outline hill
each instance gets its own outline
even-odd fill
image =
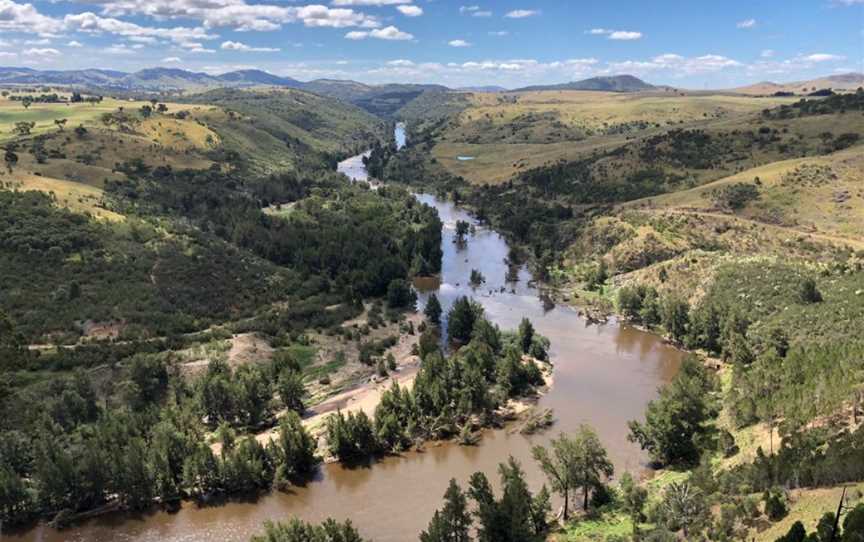
[[[853,91],[860,87],[864,86],[864,74],[851,72],[851,73],[833,75],[815,79],[786,83],[762,82],[732,89],[733,92],[750,95],[771,95],[777,93],[789,93],[797,95],[805,95],[819,90],[830,89],[836,92]]]
[[[0,68],[0,85],[12,86],[29,85],[52,85],[90,89],[101,92],[121,91],[128,92],[177,92],[187,94],[222,88],[273,87],[297,89],[355,104],[375,115],[388,117],[426,91],[442,92],[450,89],[441,85],[419,84],[398,84],[370,85],[348,80],[321,79],[305,82],[255,69],[241,70],[215,75],[176,68],[155,67],[131,73],[109,70],[39,70],[28,68]]]
[[[594,77],[578,81],[566,83],[549,85],[538,85],[525,87],[514,90],[514,92],[550,90],[585,90],[619,92],[635,92],[655,89],[655,87],[632,75],[616,75],[614,76],[608,76]]]
[[[441,116],[434,111],[450,111],[452,116],[441,127],[432,152],[448,171],[476,183],[503,183],[518,173],[562,159],[571,160],[592,152],[619,146],[631,139],[680,127],[698,127],[717,122],[733,122],[743,116],[756,114],[764,108],[792,102],[794,98],[763,98],[717,94],[687,94],[658,91],[632,93],[565,90],[490,94],[486,93],[460,94],[450,93],[433,102],[431,93],[409,105],[404,111],[418,117],[426,110],[431,118]],[[473,157],[473,160],[460,160],[459,157]]]

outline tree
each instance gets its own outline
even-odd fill
[[[686,301],[673,297],[666,299],[661,308],[661,323],[674,341],[680,342],[686,337],[689,320],[689,306]]]
[[[290,410],[280,421],[276,440],[271,440],[268,446],[268,450],[276,466],[275,477],[276,486],[281,488],[286,486],[287,484],[309,476],[318,464],[319,460],[315,454],[317,446],[315,441],[306,430],[296,412]]]
[[[31,509],[33,504],[30,495],[22,478],[11,468],[0,462],[0,524],[14,524],[26,518],[32,510]]]
[[[614,468],[608,458],[607,453],[593,429],[583,423],[572,438],[562,434],[552,441],[552,453],[541,446],[532,447],[532,454],[546,475],[554,491],[560,494],[564,500],[564,520],[569,517],[569,499],[570,491],[581,487],[583,491],[583,509],[588,510],[590,492],[603,484],[605,479],[613,474]]]
[[[420,542],[470,542],[469,532],[472,521],[468,510],[466,496],[453,478],[452,478],[444,496],[445,505],[440,511],[436,511],[426,531],[420,534]]]
[[[524,479],[524,474],[518,462],[511,456],[506,463],[499,464],[499,471],[502,489],[502,496],[498,505],[500,516],[505,522],[506,534],[502,541],[522,542],[531,540],[534,533],[534,526],[532,510],[533,498]]]
[[[356,414],[350,411],[346,417],[340,410],[326,418],[326,434],[330,453],[342,461],[351,461],[366,458],[378,452],[379,448],[373,424],[365,412],[361,411]]]
[[[143,105],[139,110],[140,115],[144,118],[146,119],[150,117],[153,111],[153,108],[149,105]]]
[[[629,473],[625,473],[621,478],[619,485],[622,499],[622,508],[628,515],[633,523],[634,537],[638,533],[639,524],[645,521],[645,515],[643,512],[648,496],[647,490],[637,484]]]
[[[467,221],[459,220],[456,223],[456,229],[455,231],[456,235],[456,239],[458,243],[465,243],[465,238],[468,234],[470,229],[470,225]]]
[[[530,352],[534,337],[535,332],[533,326],[528,318],[523,317],[518,328],[518,340],[522,350],[522,353],[526,354]]]
[[[649,287],[646,292],[642,300],[642,306],[639,312],[639,317],[643,324],[649,327],[657,325],[660,321],[660,311],[658,295],[656,289]]]
[[[33,101],[33,100],[30,96],[26,96],[21,100],[23,107],[24,107],[26,111],[32,105]]]
[[[442,307],[436,293],[431,293],[424,309],[424,314],[429,321],[436,326],[441,324]]]
[[[413,309],[417,299],[416,294],[408,281],[401,279],[394,279],[388,284],[387,291],[387,303],[390,308],[409,308]]]
[[[359,533],[353,526],[350,520],[341,523],[329,518],[319,525],[310,524],[296,518],[292,518],[286,523],[273,523],[269,521],[265,522],[265,534],[251,537],[251,542],[364,542]]]
[[[518,462],[511,456],[506,463],[499,464],[499,473],[501,481],[502,495],[501,500],[496,500],[489,481],[482,472],[475,472],[470,479],[468,494],[476,504],[475,515],[478,521],[477,538],[479,542],[525,542],[541,538],[535,529],[538,524],[537,517],[547,501],[541,498],[536,501],[531,494],[524,479],[524,474]]]
[[[575,489],[576,479],[575,468],[577,452],[573,441],[561,433],[557,439],[553,439],[551,443],[552,452],[539,445],[533,447],[531,454],[549,480],[551,488],[563,498],[563,518],[566,522],[569,517],[569,499],[571,490]]]
[[[465,344],[470,340],[475,323],[480,318],[482,318],[483,310],[481,306],[464,295],[456,300],[448,313],[448,323],[447,328],[449,340],[454,343]]]
[[[302,374],[298,371],[289,368],[285,368],[279,376],[276,387],[283,405],[286,408],[301,414],[305,411],[305,406],[303,400],[306,394]]]
[[[18,161],[18,156],[11,147],[5,150],[4,159],[5,163],[10,174],[12,172],[14,167]]]
[[[31,131],[35,126],[35,122],[31,121],[19,121],[14,124],[13,131],[17,133],[22,136],[30,135]]]
[[[698,439],[706,430],[703,424],[711,414],[711,407],[707,399],[714,385],[713,380],[699,361],[692,357],[686,357],[679,372],[670,384],[662,389],[658,398],[650,402],[646,411],[644,424],[634,421],[629,422],[630,433],[627,438],[632,442],[638,442],[643,449],[648,451],[654,461],[663,464],[693,463],[699,459],[699,446]]]
[[[610,477],[614,472],[614,468],[608,457],[605,449],[593,429],[583,423],[577,432],[575,439],[575,446],[577,450],[575,468],[575,486],[583,488],[583,510],[587,511],[589,494],[592,489],[601,486],[606,478]]]
[[[790,528],[787,534],[777,539],[775,542],[805,542],[807,538],[806,530],[801,521],[796,521]]]
[[[67,123],[67,119],[65,118],[61,118],[63,119],[54,119],[54,124],[58,127],[59,131],[63,131],[64,129],[65,124]]]
[[[74,130],[75,135],[80,139],[84,138],[88,132],[86,128],[79,124]]]
[[[666,489],[661,506],[666,526],[674,531],[683,530],[684,540],[689,540],[689,531],[703,519],[707,509],[704,498],[700,490],[687,482],[672,482]]]
[[[843,534],[840,542],[864,542],[864,504],[860,503],[851,510],[845,518],[843,524]]]

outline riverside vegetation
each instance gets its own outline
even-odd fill
[[[595,314],[615,312],[626,321],[662,333],[671,341],[695,353],[641,419],[630,423],[630,438],[648,452],[662,474],[642,485],[623,478],[603,509],[567,524],[557,540],[672,539],[682,535],[689,540],[859,540],[864,506],[854,504],[861,500],[864,390],[864,345],[860,340],[864,311],[864,246],[859,221],[863,207],[861,169],[864,90],[768,105],[689,122],[631,127],[626,136],[584,133],[567,151],[569,156],[517,171],[506,180],[490,182],[484,171],[514,160],[512,153],[495,154],[492,144],[518,153],[519,135],[538,128],[505,120],[524,94],[461,106],[454,115],[431,118],[414,117],[408,149],[396,153],[386,145],[375,147],[369,160],[390,183],[422,184],[474,209],[477,216],[506,232],[557,297],[580,305]],[[483,116],[500,116],[508,139],[472,145],[464,137]],[[441,158],[451,152],[466,155],[493,154],[460,166]],[[835,521],[840,486],[848,486],[842,521]],[[682,111],[697,100],[675,97]],[[816,500],[830,488],[833,502]],[[613,111],[616,97],[604,103]],[[811,504],[822,510],[804,513]]]
[[[251,496],[308,482],[325,455],[352,463],[407,449],[425,440],[453,438],[473,443],[483,427],[500,423],[497,408],[543,384],[548,344],[525,319],[517,333],[504,333],[486,319],[479,304],[463,297],[450,309],[447,341],[459,350],[446,357],[440,349],[441,305],[429,302],[414,351],[423,361],[413,391],[395,384],[383,396],[374,416],[337,412],[326,419],[324,449],[300,420],[310,403],[353,383],[345,379],[332,385],[339,368],[351,362],[358,374],[386,375],[398,367],[390,349],[401,335],[415,335],[414,323],[404,321],[417,302],[409,280],[441,271],[441,223],[436,212],[399,187],[371,190],[332,172],[338,139],[348,152],[379,135],[357,130],[368,115],[345,104],[333,115],[334,102],[301,92],[215,91],[188,99],[201,109],[153,103],[130,111],[124,106],[102,113],[69,137],[61,124],[49,135],[22,134],[6,143],[7,169],[0,197],[0,253],[4,288],[0,296],[0,390],[0,520],[6,528],[46,517],[58,528],[100,509],[175,508],[184,497],[204,501],[236,495]],[[68,204],[63,194],[33,190],[58,162],[72,161],[64,151],[68,144],[88,149],[88,156],[145,144],[169,157],[177,150],[146,130],[152,120],[186,130],[185,139],[206,128],[207,144],[182,149],[199,168],[183,168],[136,152],[108,168],[97,155],[83,179],[63,183],[98,185],[98,198],[79,208]],[[328,523],[317,529],[293,523],[272,532],[306,532],[308,536],[351,537],[351,527]],[[234,356],[239,337],[253,337],[268,350]],[[315,359],[316,341],[339,347],[335,361]],[[266,146],[281,145],[278,164]],[[378,327],[397,333],[376,340]],[[360,317],[367,322],[362,326],[344,324]],[[103,209],[115,218],[97,218]],[[268,439],[255,437],[268,428]]]

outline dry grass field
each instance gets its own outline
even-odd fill
[[[4,189],[26,191],[32,190],[44,192],[53,196],[57,206],[78,213],[87,213],[98,219],[116,222],[124,220],[125,216],[103,208],[103,189],[72,181],[24,173],[16,173],[0,176],[0,185]]]
[[[117,100],[108,97],[98,104],[80,103],[33,103],[26,109],[20,101],[3,97],[0,101],[0,144],[14,147],[18,160],[11,169],[5,168],[0,174],[0,180],[7,189],[36,190],[53,193],[58,205],[75,212],[89,213],[98,218],[116,221],[124,218],[120,215],[102,208],[102,189],[107,181],[122,181],[127,177],[117,167],[135,157],[148,167],[167,166],[174,168],[207,168],[213,163],[201,153],[218,145],[220,141],[219,136],[198,118],[215,108],[210,106],[167,103],[167,111],[145,119],[137,112],[150,102]],[[23,136],[14,130],[15,123],[21,121],[36,123],[29,135]],[[129,121],[105,123],[104,115],[125,112]],[[169,115],[184,110],[189,115],[181,119]],[[54,120],[66,119],[64,126],[58,126]],[[85,129],[85,133],[75,133],[78,125]]]
[[[830,155],[784,160],[753,168],[692,189],[634,201],[623,205],[623,209],[643,207],[648,203],[657,212],[676,209],[697,212],[717,211],[713,195],[718,189],[740,183],[754,183],[758,178],[759,197],[734,213],[736,217],[806,232],[832,236],[858,245],[864,230],[864,150],[860,145]]]

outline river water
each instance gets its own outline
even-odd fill
[[[312,521],[350,518],[364,536],[379,542],[401,542],[415,540],[435,511],[451,477],[465,485],[472,472],[483,470],[492,481],[497,480],[497,465],[511,455],[520,460],[531,488],[538,489],[544,479],[531,458],[530,446],[545,443],[562,431],[571,432],[584,422],[594,427],[607,449],[618,474],[627,471],[639,473],[645,469],[646,455],[626,440],[628,420],[639,418],[659,387],[670,380],[678,370],[682,354],[653,335],[619,324],[589,325],[573,308],[551,305],[531,283],[530,273],[522,267],[517,283],[506,283],[508,244],[498,233],[480,225],[468,213],[447,201],[422,193],[417,199],[436,208],[444,224],[443,240],[444,258],[440,279],[419,284],[421,308],[431,291],[436,291],[445,309],[460,295],[470,295],[482,304],[488,317],[503,328],[515,328],[523,316],[530,318],[538,332],[551,339],[551,358],[554,364],[554,386],[539,402],[539,406],[553,408],[557,423],[548,431],[528,437],[502,430],[487,431],[479,445],[467,448],[451,444],[431,445],[423,452],[412,452],[385,459],[369,467],[349,469],[338,464],[324,465],[315,480],[288,493],[273,492],[252,502],[232,502],[215,506],[200,506],[188,502],[176,513],[158,512],[140,515],[119,514],[100,517],[60,532],[41,526],[18,536],[0,537],[4,540],[57,542],[62,541],[127,541],[131,542],[244,541],[261,530],[262,522],[297,516]],[[339,170],[356,180],[367,179],[360,155],[340,163]],[[477,228],[463,247],[454,243],[456,220],[467,220]],[[471,269],[481,270],[487,282],[475,290],[468,285]],[[404,127],[397,127],[400,144],[404,145]]]

